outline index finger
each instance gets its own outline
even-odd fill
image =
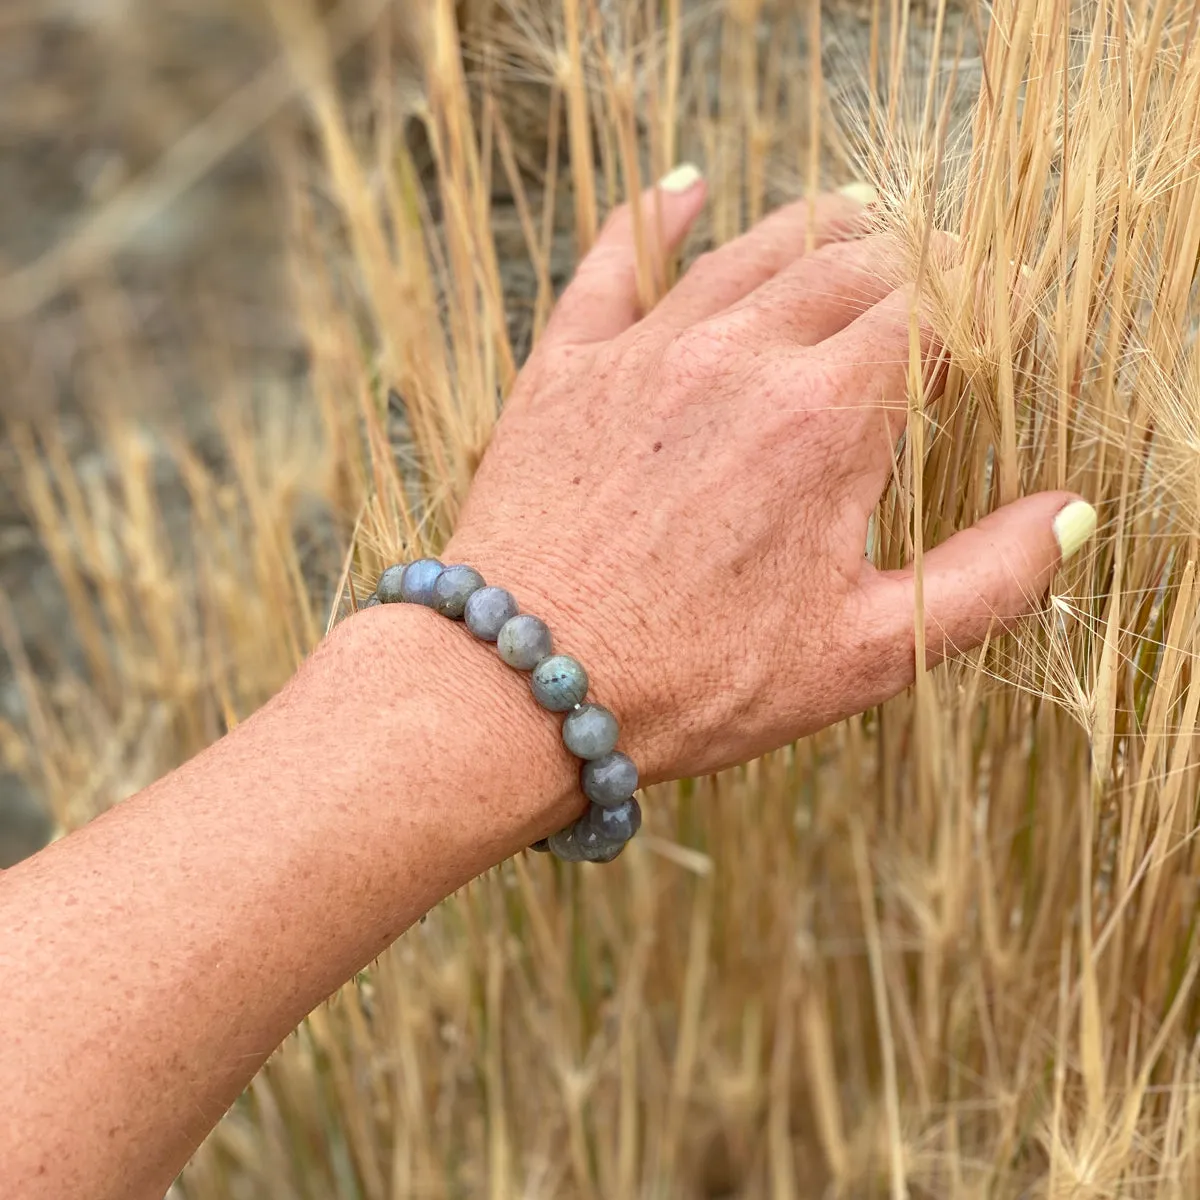
[[[589,344],[611,340],[633,325],[643,315],[643,299],[639,285],[639,231],[651,272],[660,277],[667,258],[678,248],[703,207],[707,192],[700,170],[688,163],[669,173],[640,196],[636,216],[632,204],[623,204],[611,213],[551,315],[543,340],[565,344]]]

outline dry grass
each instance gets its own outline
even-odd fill
[[[531,330],[536,334],[552,301],[562,233],[587,246],[606,207],[685,156],[703,162],[714,186],[706,236],[723,241],[782,197],[857,173],[883,191],[882,223],[906,240],[954,360],[947,396],[926,408],[917,379],[896,479],[877,516],[876,555],[897,566],[1017,494],[1068,485],[1099,505],[1102,536],[1060,579],[1042,617],[963,663],[927,674],[894,703],[738,771],[652,790],[646,834],[612,868],[569,870],[530,856],[509,862],[441,907],[292,1036],[200,1151],[178,1185],[189,1198],[501,1196],[1193,1197],[1200,1194],[1200,1050],[1196,1049],[1197,537],[1200,532],[1200,384],[1195,277],[1200,250],[1200,32],[1192,5],[1171,0],[997,0],[990,13],[881,0],[824,73],[810,49],[838,16],[784,3],[509,3],[495,25],[469,5],[473,41],[465,60],[447,0],[411,6],[404,45],[424,67],[420,87],[393,88],[395,37],[370,35],[365,100],[350,119],[315,9],[278,0],[269,6],[278,40],[309,104],[309,140],[285,121],[274,129],[300,317],[310,346],[310,403],[268,396],[249,414],[235,372],[222,379],[220,471],[174,437],[168,445],[191,504],[185,557],[161,525],[144,440],[121,419],[101,431],[117,471],[99,481],[73,475],[52,427],[11,429],[29,503],[69,601],[86,669],[49,691],[26,670],[33,752],[27,759],[64,825],[76,823],[214,737],[275,689],[326,624],[314,578],[337,579],[337,552],[314,575],[295,539],[299,498],[315,494],[341,519],[349,578],[361,592],[383,563],[444,539]],[[524,240],[526,295],[506,295],[494,198],[504,195]],[[931,227],[960,233],[969,271],[944,277],[923,251]],[[104,386],[118,387],[138,344],[127,327],[106,341]],[[79,290],[100,321],[120,311],[121,295],[91,274]]]

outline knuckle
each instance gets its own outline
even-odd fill
[[[825,243],[812,252],[813,261],[824,263],[859,263],[877,268],[892,267],[902,255],[902,244],[893,233],[872,233],[861,236],[836,240]]]
[[[692,284],[705,282],[713,278],[720,269],[721,264],[716,251],[708,249],[696,257],[686,271],[683,282]]]
[[[744,357],[748,349],[756,348],[769,338],[764,326],[763,314],[753,304],[739,304],[704,319],[693,328],[693,332],[724,359]]]
[[[661,365],[668,382],[697,382],[710,380],[727,372],[736,349],[731,343],[727,331],[714,321],[706,320],[674,336],[663,349]]]
[[[535,391],[560,381],[565,377],[575,374],[585,367],[590,356],[588,347],[557,339],[541,344],[522,370],[530,376],[530,390]]]

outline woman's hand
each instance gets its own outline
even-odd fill
[[[850,237],[862,212],[854,198],[835,193],[814,202],[815,249],[806,253],[811,208],[806,201],[778,211],[738,239],[701,258],[654,309],[639,315],[633,216],[627,205],[614,213],[564,296],[506,406],[444,561],[470,562],[550,623],[559,649],[579,656],[592,675],[594,695],[622,719],[622,746],[640,763],[646,781],[705,772],[755,756],[893,696],[914,678],[914,573],[877,571],[864,556],[868,521],[894,469],[894,443],[905,426],[911,289],[895,289],[898,248],[883,235]],[[1095,512],[1067,492],[1020,499],[928,553],[924,561],[925,634],[930,661],[978,645],[993,628],[1035,608],[1057,568],[1094,530]],[[641,198],[641,216],[663,259],[679,244],[706,199],[697,173],[683,169]],[[926,356],[935,349],[928,326],[921,329]]]

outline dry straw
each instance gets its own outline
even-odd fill
[[[311,346],[312,423],[225,421],[226,477],[177,444],[194,515],[188,588],[151,504],[144,447],[119,421],[106,430],[120,484],[74,478],[52,430],[15,430],[30,506],[67,592],[86,659],[88,688],[49,694],[26,668],[40,781],[67,825],[211,739],[276,687],[325,626],[291,531],[303,482],[347,519],[341,612],[387,558],[438,545],[452,525],[502,398],[565,273],[564,245],[588,246],[607,207],[685,157],[704,162],[713,189],[704,236],[722,242],[783,198],[858,176],[880,189],[880,222],[905,244],[953,361],[945,397],[927,401],[914,363],[905,449],[875,521],[874,554],[898,566],[1015,496],[1045,487],[1075,488],[1100,508],[1100,538],[1056,583],[1039,617],[875,711],[731,774],[655,789],[646,837],[610,869],[568,871],[522,856],[448,901],[292,1036],[201,1150],[178,1185],[188,1197],[632,1197],[636,1196],[1189,1197],[1200,1195],[1200,1056],[1196,1034],[1197,534],[1200,529],[1200,382],[1194,281],[1200,249],[1200,47],[1194,6],[1169,0],[1001,0],[983,7],[878,0],[853,12],[788,3],[577,0],[460,5],[468,46],[448,0],[393,11],[423,68],[420,86],[397,93],[387,25],[369,34],[368,118],[346,106],[315,9],[272,3],[280,45],[308,101],[310,141],[277,124],[299,311]],[[930,232],[957,233],[967,270],[946,274]],[[662,283],[642,270],[647,301]]]

